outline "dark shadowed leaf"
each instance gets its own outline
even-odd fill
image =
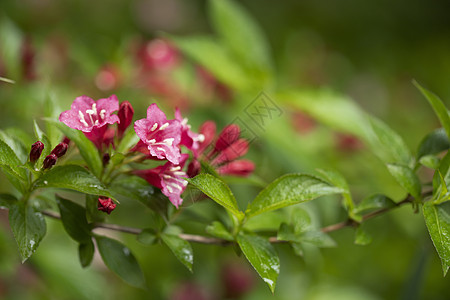
[[[93,259],[94,254],[95,250],[95,247],[91,239],[90,239],[85,242],[79,244],[78,253],[81,266],[84,268],[90,265]]]
[[[81,243],[85,243],[91,240],[91,231],[86,218],[86,212],[85,208],[71,201],[56,195],[56,197],[63,225],[67,233],[75,240]]]
[[[432,154],[436,154],[449,149],[450,143],[447,135],[444,128],[439,128],[426,135],[425,138],[421,142],[419,146],[418,151],[417,157],[420,158],[424,156]]]

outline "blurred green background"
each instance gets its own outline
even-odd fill
[[[262,90],[283,110],[282,116],[272,119],[264,130],[255,129],[256,138],[247,157],[256,162],[256,175],[268,182],[286,172],[310,172],[317,168],[335,168],[346,176],[356,201],[376,192],[385,193],[397,201],[405,195],[375,156],[355,137],[323,125],[277,97],[283,90],[318,91],[325,88],[350,98],[366,111],[380,118],[401,134],[414,153],[423,136],[439,125],[431,109],[411,82],[413,78],[436,93],[447,103],[450,98],[450,34],[449,1],[428,1],[284,1],[280,2],[248,0],[238,1],[260,27],[267,40],[273,68],[274,83],[257,85],[244,91],[223,82],[201,68],[196,60],[176,49],[170,37],[216,36],[206,1],[154,0],[107,0],[87,1],[65,0],[1,0],[0,5],[0,76],[16,80],[15,84],[0,83],[0,128],[18,127],[32,133],[32,121],[49,113],[44,104],[49,97],[54,100],[53,116],[67,109],[75,97],[85,94],[95,99],[115,94],[122,100],[129,100],[135,108],[135,120],[144,117],[146,106],[156,101],[171,115],[172,107],[181,107],[195,129],[206,120],[213,119],[222,127],[244,114],[244,110]],[[281,258],[281,271],[274,297],[251,267],[230,248],[194,244],[194,273],[190,274],[162,245],[147,247],[138,243],[134,236],[116,235],[133,250],[144,270],[148,285],[148,291],[131,288],[105,268],[99,258],[88,269],[82,270],[78,263],[76,243],[65,234],[59,221],[48,220],[48,232],[40,247],[30,260],[22,265],[7,220],[7,212],[0,210],[0,299],[216,299],[231,298],[228,276],[249,281],[249,289],[240,299],[448,299],[450,294],[448,279],[443,277],[440,264],[420,214],[414,214],[410,207],[404,207],[368,222],[365,227],[374,240],[368,247],[353,245],[354,229],[348,228],[331,234],[339,247],[322,250],[306,248],[304,258],[296,257],[286,244],[275,247]],[[187,194],[185,200],[186,208],[179,220],[185,231],[205,234],[201,216],[207,219],[217,212],[214,203],[194,203]],[[322,226],[345,220],[345,214],[337,198],[323,198],[304,205]],[[108,221],[127,226],[146,227],[152,215],[137,204],[124,201]],[[258,188],[236,182],[232,187],[242,207],[258,192]],[[12,189],[2,176],[0,185],[3,192]],[[270,216],[275,224],[285,217],[282,212]],[[433,175],[425,170],[421,174],[424,181]]]

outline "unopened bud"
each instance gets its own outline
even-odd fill
[[[124,132],[128,127],[131,124],[134,113],[134,110],[131,104],[127,101],[123,101],[120,105],[118,113],[118,116],[120,121],[118,125],[118,134],[121,138]]]
[[[105,166],[109,163],[110,159],[110,157],[109,153],[105,153],[103,156],[102,161],[104,166]]]
[[[226,175],[243,176],[241,177],[249,176],[254,170],[255,166],[253,162],[252,161],[241,159],[243,160],[239,160],[233,161],[222,166],[218,168],[217,169],[218,173],[222,175]]]
[[[58,157],[54,154],[49,154],[51,155],[46,156],[45,160],[44,158],[43,167],[45,169],[50,169],[56,162]]]
[[[38,141],[31,146],[30,157],[29,155],[30,161],[30,162],[34,163],[37,159],[38,160],[41,155],[44,148],[44,144],[42,142]]]
[[[238,140],[240,134],[240,130],[239,126],[235,124],[232,124],[225,127],[220,134],[218,139],[215,145],[215,151],[218,152],[223,150],[227,148],[237,140]]]
[[[201,165],[199,161],[198,160],[194,160],[188,165],[187,174],[189,178],[191,178],[196,176],[200,173],[201,169]]]
[[[101,211],[105,212],[108,214],[109,214],[116,208],[116,204],[113,202],[111,198],[107,198],[99,197],[98,202],[98,210]]]
[[[61,143],[59,143],[51,152],[51,154],[55,154],[58,158],[62,156],[66,153],[68,148],[68,144],[67,144],[63,142]]]
[[[66,135],[63,139],[62,143],[66,143],[68,146],[70,142],[70,140]]]

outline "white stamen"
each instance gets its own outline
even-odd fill
[[[184,118],[181,123],[182,125],[186,125],[188,121],[188,118]]]
[[[184,186],[187,186],[188,182],[185,180],[184,180],[180,183]]]
[[[94,115],[97,115],[96,103],[95,102],[92,106],[92,109],[85,110],[87,111],[85,112],[89,115],[91,122],[91,123],[95,124],[94,123],[92,116],[92,115],[96,114]]]
[[[163,174],[162,177],[166,179],[172,179],[173,177],[169,175],[165,174]]]
[[[86,122],[83,114],[80,110],[79,113],[80,122],[86,127],[89,127],[88,123]]]
[[[170,124],[166,122],[165,124],[164,122],[164,124],[160,126],[159,130],[163,130],[167,128],[169,125]]]
[[[152,144],[156,142],[156,139],[149,139],[151,140],[147,140],[147,142]]]
[[[181,167],[180,166],[176,166],[171,168],[170,167],[170,171],[177,171],[181,169]]]
[[[100,112],[100,114],[99,114],[101,119],[103,120],[104,119],[106,114],[106,110],[104,109],[103,108]]]
[[[166,138],[168,139],[164,139],[163,142],[165,144],[168,146],[172,146],[173,144],[174,138]]]
[[[169,185],[181,191],[182,190],[182,186],[181,188],[178,184],[174,183],[169,183]]]
[[[158,126],[158,124],[156,123],[154,123],[150,130],[151,131],[157,130],[156,129]]]
[[[99,125],[99,120],[96,120],[94,123],[94,125]]]
[[[165,152],[165,149],[161,147],[158,147],[155,149]]]
[[[172,188],[168,185],[166,187],[169,192],[172,193],[174,192]]]
[[[198,138],[193,139],[200,142],[204,142],[205,138],[206,137],[202,134],[200,134],[196,137]]]
[[[172,173],[175,175],[178,176],[184,176],[187,174],[183,171],[176,171]]]

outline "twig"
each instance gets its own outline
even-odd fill
[[[187,241],[203,244],[210,244],[224,246],[232,244],[234,242],[228,240],[198,235],[186,234],[182,233],[177,236]],[[101,228],[137,235],[143,230],[141,229],[113,224],[101,223],[93,223],[93,228]],[[397,203],[394,207],[380,209],[367,214],[362,217],[362,222],[383,214],[393,209],[408,203],[412,203],[414,199],[412,196],[408,195],[405,199]],[[351,219],[334,224],[321,228],[321,231],[325,233],[336,231],[346,227],[358,226],[358,222]],[[43,215],[56,219],[61,219],[60,215],[51,211],[42,211]],[[275,236],[268,238],[270,243],[286,243],[287,241],[280,240]],[[426,196],[428,192],[423,195]]]

